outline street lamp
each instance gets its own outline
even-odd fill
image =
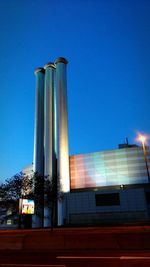
[[[137,139],[138,142],[139,140],[142,144],[143,151],[144,155],[144,158],[146,166],[147,173],[149,184],[150,182],[150,177],[148,165],[147,157],[147,153],[145,144],[148,138],[147,136],[140,134]]]

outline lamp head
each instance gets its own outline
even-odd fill
[[[146,136],[140,134],[138,137],[138,139],[141,143],[145,143],[147,139]]]

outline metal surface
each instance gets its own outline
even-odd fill
[[[54,87],[54,83],[55,69],[52,64],[47,64],[45,67],[45,76],[44,105],[44,175],[49,176],[50,181],[51,180],[55,173],[56,158],[55,143],[56,142],[55,137],[55,110]]]
[[[67,89],[66,70],[66,66],[67,62],[64,58],[60,58],[55,61],[56,69],[56,93],[57,97],[56,100],[57,106],[56,104],[57,118],[57,167],[58,193],[61,192],[65,193],[70,191],[69,167],[69,161],[68,140],[68,122],[67,101]],[[65,201],[61,199],[61,201],[59,198],[58,203],[58,225],[63,225],[66,220],[66,212]]]
[[[68,62],[63,59],[61,62],[61,58],[55,61],[56,67],[56,80],[57,100],[57,139],[58,145],[57,143],[58,151],[58,176],[60,180],[60,190],[63,192],[69,192],[70,190],[69,175],[69,161],[68,140],[68,122],[67,101],[67,91],[66,70],[66,63]]]
[[[44,70],[43,68],[39,68],[35,70],[36,82],[36,101],[35,120],[34,139],[34,152],[33,167],[33,171],[39,174],[39,175],[43,175],[43,171],[44,155],[44,144],[43,140],[44,134],[43,128],[44,130]]]
[[[55,184],[55,188],[52,189],[56,191],[56,184],[57,184],[56,177],[56,138],[55,134],[56,130],[56,123],[55,116],[56,118],[55,109],[55,88],[54,84],[55,78],[55,68],[53,64],[54,63],[49,63],[44,66],[45,70],[45,80],[44,101],[44,175],[49,177],[47,178],[51,181],[50,185],[54,187],[54,183]],[[52,203],[49,203],[49,205],[45,205],[44,210],[44,226],[46,227],[50,227],[54,218],[52,215],[52,210],[50,207],[54,206],[53,201],[52,199]],[[51,190],[51,188],[47,188],[47,190]],[[56,206],[55,204],[55,208],[56,210]],[[53,224],[55,224],[54,221]]]

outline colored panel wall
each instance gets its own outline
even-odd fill
[[[74,156],[70,156],[70,171],[71,189],[77,189],[90,188],[94,187],[119,185],[147,183],[148,181],[147,172],[143,154],[143,151],[141,147],[135,147],[133,148],[129,148],[113,150],[109,151],[99,152],[88,154],[78,155]],[[150,152],[148,149],[148,162],[150,157]]]

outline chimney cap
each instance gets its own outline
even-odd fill
[[[54,64],[61,63],[68,64],[68,62],[65,58],[61,57],[59,57],[59,58],[55,60]]]
[[[44,68],[40,67],[39,67],[35,69],[34,74],[38,73],[39,72],[45,73],[45,72]]]
[[[52,68],[56,68],[53,62],[48,62],[48,63],[44,65],[44,68],[45,70],[50,67]]]

